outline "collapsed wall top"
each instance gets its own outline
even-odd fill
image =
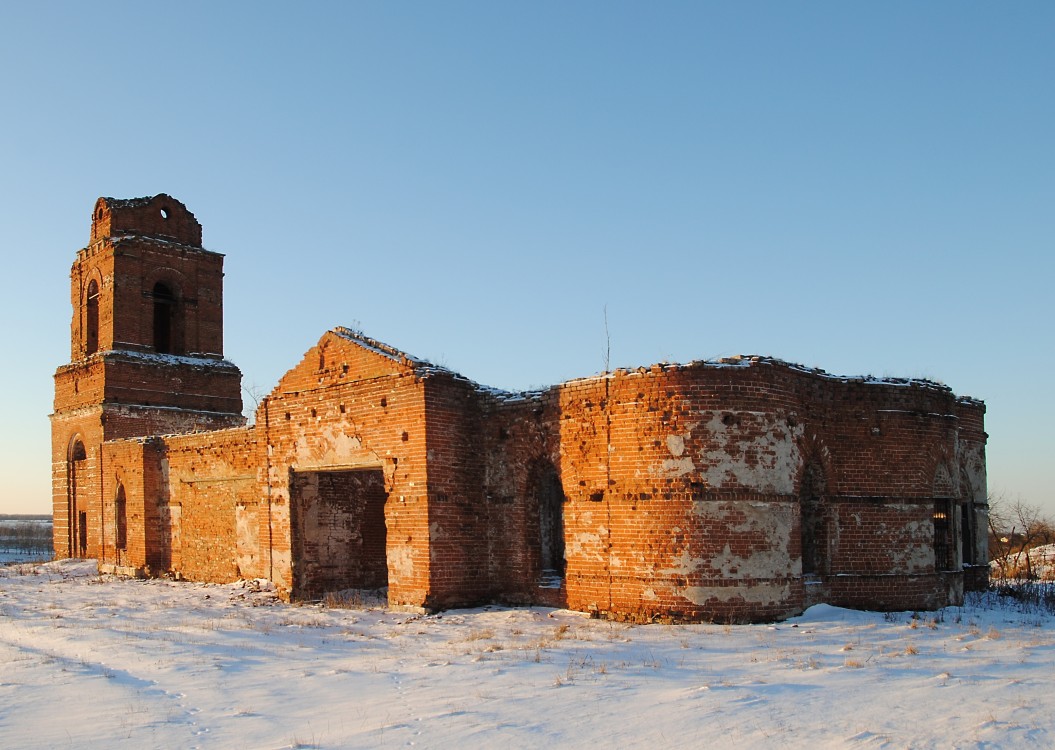
[[[92,217],[91,244],[108,237],[131,236],[142,236],[171,241],[198,248],[202,247],[202,229],[200,224],[183,203],[163,193],[155,196],[130,199],[117,199],[103,196],[97,200]]]

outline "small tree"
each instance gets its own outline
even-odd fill
[[[247,426],[254,426],[256,419],[256,413],[261,401],[268,394],[262,387],[254,383],[248,386],[242,384],[242,390],[249,398],[252,402],[252,408],[250,409],[248,404],[243,404],[243,415],[245,416]]]
[[[999,569],[1001,578],[1022,578],[1033,581],[1038,577],[1034,567],[1034,557],[1032,551],[1038,547],[1055,543],[1055,524],[1043,515],[1039,507],[1019,499],[1008,501],[1001,496],[989,495],[989,546],[991,559]]]

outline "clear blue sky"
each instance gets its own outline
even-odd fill
[[[69,359],[69,266],[87,239],[94,200],[169,193],[184,202],[203,224],[205,246],[226,254],[226,354],[243,369],[246,384],[267,391],[328,328],[344,324],[490,385],[513,389],[553,383],[604,369],[606,305],[613,367],[759,352],[844,374],[928,377],[986,401],[990,490],[1055,510],[1052,286],[1055,270],[1055,2],[849,2],[719,3],[5,3],[0,11],[0,217],[4,228],[3,429],[0,433],[0,513],[50,510],[49,426],[53,370]]]

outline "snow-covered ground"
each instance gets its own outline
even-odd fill
[[[868,614],[818,605],[799,618],[774,625],[626,626],[561,610],[488,607],[424,616],[373,609],[339,609],[281,604],[252,584],[212,585],[101,578],[90,561],[0,567],[0,748],[348,748],[371,747],[476,748],[598,747],[983,748],[1055,747],[1055,622],[1045,614],[1024,614],[980,601],[935,613]]]

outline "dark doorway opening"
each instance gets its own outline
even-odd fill
[[[78,514],[77,528],[78,548],[78,557],[82,558],[87,557],[87,513],[81,510]]]
[[[388,586],[388,570],[386,552],[387,532],[385,520],[386,494],[383,473],[379,468],[343,471],[294,472],[291,477],[291,527],[293,546],[293,597],[299,599],[318,599],[329,593],[352,589],[381,593]]]
[[[536,465],[530,478],[531,490],[538,511],[539,547],[539,560],[541,577],[545,580],[563,577],[565,572],[565,547],[563,519],[565,498],[561,482],[556,468],[547,461]]]
[[[800,483],[800,512],[802,559],[802,572],[804,576],[823,576],[830,572],[827,512],[824,496],[825,492],[825,478],[821,469],[815,464],[809,464],[805,467]]]
[[[68,519],[69,556],[82,558],[87,556],[87,512],[81,508],[87,508],[87,494],[85,485],[87,477],[86,464],[87,458],[84,444],[78,439],[73,442],[70,451],[67,469]]]
[[[127,547],[127,506],[125,493],[123,485],[119,485],[117,495],[115,502],[115,524],[116,528],[115,539],[115,546],[118,551],[124,551]]]

